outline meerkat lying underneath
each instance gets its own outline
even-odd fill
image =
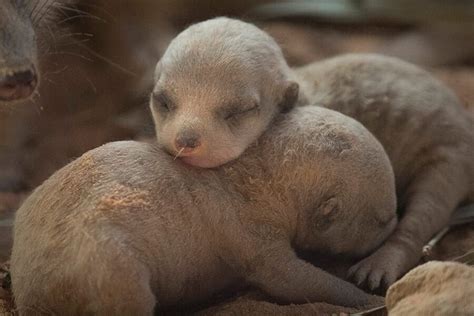
[[[238,159],[220,168],[212,170],[191,167],[167,154],[156,145],[129,141],[110,143],[89,152],[59,171],[33,192],[18,211],[15,222],[11,270],[13,292],[20,316],[44,312],[65,315],[151,315],[154,308],[199,301],[234,283],[244,281],[254,285],[281,302],[323,301],[344,306],[357,306],[379,302],[379,298],[365,293],[352,284],[329,274],[298,258],[293,249],[326,251],[331,253],[361,257],[380,245],[396,226],[396,210],[395,181],[389,160],[380,144],[361,124],[337,112],[317,107],[307,107],[281,115],[267,132]]]
[[[387,151],[395,172],[398,197],[403,216],[395,232],[384,245],[369,257],[353,267],[350,274],[359,285],[367,284],[370,288],[387,287],[419,261],[422,247],[433,235],[447,224],[454,209],[469,197],[474,201],[474,123],[453,93],[429,74],[417,67],[393,58],[371,55],[347,55],[312,64],[292,71],[288,66],[279,47],[271,37],[253,25],[229,18],[217,18],[193,25],[181,33],[173,40],[156,68],[156,85],[152,98],[151,107],[155,122],[158,140],[167,150],[189,164],[202,167],[217,167],[238,157],[270,124],[277,113],[288,110],[296,102],[300,105],[317,104],[343,113],[359,121],[374,134]]]

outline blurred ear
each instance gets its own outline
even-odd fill
[[[159,79],[161,75],[162,70],[161,61],[159,61],[156,66],[155,68],[154,77],[154,83],[156,84]]]
[[[281,112],[286,113],[284,112],[288,112],[295,107],[299,94],[299,84],[295,82],[291,81],[286,81],[285,83],[285,87],[283,95],[283,98],[279,105]]]

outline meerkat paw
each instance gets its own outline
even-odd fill
[[[416,255],[411,254],[399,247],[387,246],[379,249],[371,255],[365,258],[350,268],[348,272],[348,277],[356,284],[360,287],[365,287],[373,291],[376,290],[385,290],[410,269],[414,266],[419,259]]]

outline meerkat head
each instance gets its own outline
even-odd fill
[[[62,16],[63,11],[75,11],[66,7],[72,4],[77,0],[0,0],[0,110],[29,100],[36,92],[40,82],[39,61],[39,55],[42,51],[38,44],[38,37],[43,38],[43,43],[54,41],[56,33],[50,37],[52,23]]]
[[[170,44],[156,68],[155,77],[155,86],[152,92],[150,106],[155,123],[158,142],[170,153],[180,158],[185,163],[199,167],[210,168],[222,165],[240,156],[244,150],[260,136],[278,113],[290,110],[296,102],[299,88],[298,84],[290,80],[290,70],[279,47],[271,37],[253,25],[228,18],[217,18],[193,25],[177,36]]]

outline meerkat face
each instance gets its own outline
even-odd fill
[[[40,80],[38,53],[40,53],[37,43],[38,36],[48,36],[47,34],[51,33],[50,25],[57,16],[58,10],[65,11],[75,11],[62,8],[76,1],[74,0],[0,0],[0,109],[23,102],[31,98],[37,90]]]
[[[0,106],[12,104],[19,101],[24,101],[32,95],[36,88],[38,80],[36,72],[37,56],[36,37],[34,27],[34,22],[31,17],[42,15],[34,10],[37,7],[49,6],[44,3],[37,5],[30,4],[26,1],[0,0]]]
[[[288,68],[277,45],[262,31],[253,26],[248,30],[237,29],[248,24],[235,20],[220,18],[197,24],[181,34],[172,42],[156,68],[155,85],[151,98],[150,107],[155,123],[158,142],[170,153],[190,165],[206,168],[218,167],[240,156],[246,148],[260,136],[279,112],[287,111],[293,107],[298,97],[298,84],[287,79]],[[241,32],[256,32],[261,44],[253,38],[245,39]],[[231,30],[237,28],[234,32],[222,33],[222,30]]]
[[[206,76],[197,80],[191,85],[187,76],[181,80],[175,76],[164,76],[157,83],[151,96],[150,106],[155,123],[158,142],[170,153],[188,164],[199,167],[208,168],[216,167],[226,163],[240,156],[245,149],[261,135],[281,108],[277,105],[278,99],[273,97],[275,88],[267,84],[267,90],[245,74],[238,75],[234,70],[233,75],[223,76]],[[293,83],[287,82],[287,87],[282,87],[283,90],[289,90],[288,94],[294,94],[298,87]]]

